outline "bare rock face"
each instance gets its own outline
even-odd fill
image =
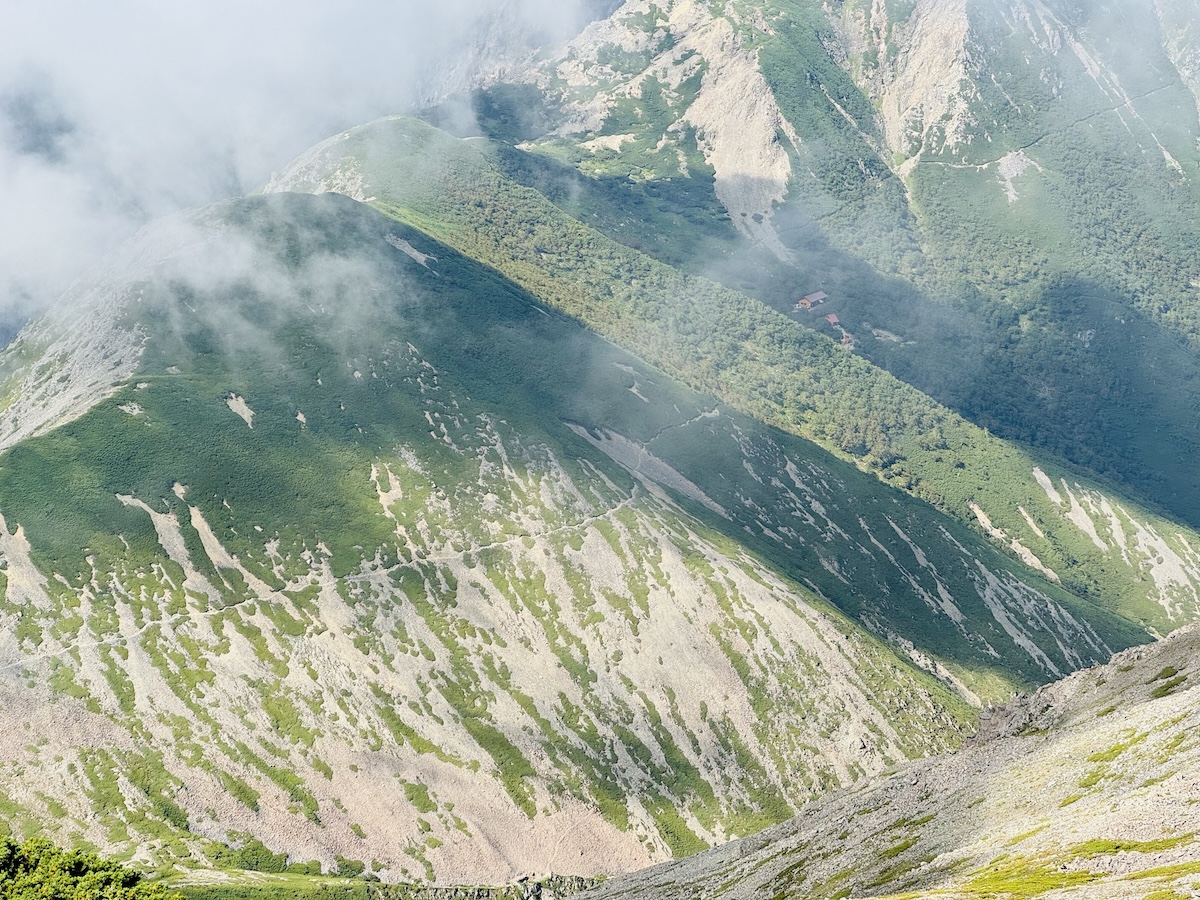
[[[837,23],[845,44],[840,55],[878,105],[880,122],[891,151],[911,160],[930,147],[953,149],[967,138],[966,127],[973,122],[969,95],[963,93],[968,86],[968,67],[971,48],[967,0],[921,0],[897,15],[886,2],[859,5],[846,4]]]
[[[798,149],[800,138],[782,113],[759,67],[753,35],[770,32],[762,14],[735,9],[735,4],[706,4],[680,0],[665,3],[631,0],[605,20],[592,24],[551,61],[528,74],[563,102],[569,119],[559,130],[594,149],[619,149],[626,142],[650,137],[646,134],[598,135],[611,111],[623,101],[638,100],[660,90],[670,110],[667,120],[650,124],[657,152],[679,157],[680,173],[687,174],[686,143],[693,138],[714,175],[716,196],[738,228],[786,261],[790,258],[771,223],[775,206],[785,199],[793,173],[788,148]],[[616,53],[632,62],[614,65],[610,60]]]
[[[1130,2],[1078,7],[1039,0],[919,0],[915,3],[879,2],[828,6],[839,40],[830,50],[877,106],[880,125],[901,176],[908,176],[923,158],[994,164],[999,157],[1027,149],[1045,130],[1067,124],[1061,119],[1039,120],[1056,103],[1091,92],[1094,109],[1124,109],[1130,136],[1182,174],[1166,138],[1157,133],[1165,124],[1153,121],[1145,96],[1167,85],[1164,79],[1142,84],[1145,71],[1167,72],[1170,68],[1195,95],[1200,84],[1200,39],[1196,24],[1200,9],[1193,0],[1164,0],[1151,4]]]
[[[1155,0],[1154,11],[1165,39],[1166,50],[1181,78],[1200,102],[1200,3],[1195,0]]]
[[[1145,702],[1160,694],[1175,693],[1175,688],[1163,691],[1163,683],[1182,677],[1176,687],[1190,686],[1186,676],[1200,641],[1200,626],[1190,625],[1175,632],[1167,639],[1156,644],[1132,648],[1118,653],[1103,667],[1079,671],[1001,706],[984,709],[981,713],[979,731],[968,743],[972,746],[983,746],[997,740],[1036,733],[1056,732],[1085,725],[1094,717],[1097,709],[1116,711],[1126,706]]]
[[[549,3],[538,0],[502,0],[498,3],[485,4],[468,31],[464,45],[456,46],[445,57],[445,65],[429,73],[426,83],[420,88],[417,105],[431,105],[449,96],[499,79],[576,36],[587,23],[610,14],[619,4],[619,0],[573,0],[563,3]]]

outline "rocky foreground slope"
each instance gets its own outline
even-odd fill
[[[1125,651],[1104,666],[1082,671],[1010,704],[986,711],[980,733],[959,753],[902,767],[880,779],[812,803],[793,821],[701,855],[614,880],[586,896],[595,900],[697,898],[830,897],[936,897],[1173,898],[1195,897],[1200,881],[1200,687],[1195,668],[1200,649],[1200,628],[1189,627],[1156,644]]]

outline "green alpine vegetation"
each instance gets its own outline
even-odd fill
[[[7,900],[180,900],[179,894],[170,894],[160,885],[146,882],[139,873],[114,862],[83,851],[63,851],[44,839],[32,839],[20,844],[8,838],[0,838],[0,896]]]
[[[345,197],[279,196],[229,203],[144,235],[128,257],[142,260],[89,287],[72,317],[38,323],[10,348],[11,424],[16,441],[1,459],[5,708],[4,822],[17,835],[46,828],[127,853],[140,844],[155,861],[278,870],[298,865],[406,879],[458,877],[487,884],[539,859],[552,834],[563,865],[609,871],[700,848],[790,817],[807,798],[907,759],[956,745],[975,717],[969,704],[1048,679],[1145,637],[1128,623],[1025,572],[961,526],[809,444],[724,408],[593,335],[478,263]],[[28,418],[45,379],[76,404],[45,424]],[[687,475],[722,465],[735,479],[703,489]],[[481,840],[526,857],[480,852]]]
[[[73,315],[31,327],[8,352],[14,444],[0,459],[6,738],[3,821],[15,834],[52,833],[193,865],[360,872],[394,880],[449,878],[492,884],[537,861],[577,871],[612,872],[699,849],[789,818],[809,797],[961,742],[979,704],[1100,660],[1146,636],[1131,623],[1012,562],[961,524],[816,447],[685,388],[456,250],[345,197],[286,195],[235,201],[146,233],[127,253],[132,262],[86,288]],[[46,379],[75,404],[50,421],[30,420]]]
[[[1194,4],[1179,0],[1125,0],[1111,4],[968,2],[945,8],[907,2],[821,4],[812,0],[739,1],[703,6],[665,2],[632,3],[529,76],[547,113],[526,119],[522,133],[497,126],[495,107],[531,106],[528,96],[500,86],[478,104],[480,130],[505,142],[499,163],[510,174],[618,241],[756,296],[777,310],[830,335],[851,334],[857,351],[990,431],[1083,465],[1196,525],[1195,425],[1196,262],[1200,118],[1196,111]],[[830,297],[817,311],[793,310],[797,299],[821,287]],[[840,329],[823,320],[837,313]]]

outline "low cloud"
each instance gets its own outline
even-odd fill
[[[136,0],[91,4],[73,0],[14,0],[0,5],[0,327],[45,304],[108,251],[151,218],[251,190],[309,146],[332,133],[385,114],[408,111],[462,85],[488,67],[510,63],[531,45],[565,39],[590,15],[612,5],[589,0],[350,0],[337,4],[307,0],[175,4]]]

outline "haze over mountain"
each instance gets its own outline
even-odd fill
[[[100,7],[54,0],[46,3],[5,3],[0,10],[0,259],[0,320],[11,326],[31,310],[41,310],[70,283],[149,220],[187,207],[244,194],[302,148],[334,131],[386,113],[415,108],[574,33],[581,21],[612,8],[587,0],[446,0],[437,4],[357,0],[334,7],[309,0],[284,4],[264,2],[151,5],[123,0]]]
[[[727,890],[820,896],[931,890],[1136,889],[1077,847],[1135,840],[1151,865],[1191,864],[1186,821],[1164,836],[1111,832],[1101,810],[1122,778],[1164,809],[1168,759],[1095,775],[1104,791],[1015,813],[1010,793],[960,784],[1015,771],[1024,738],[984,741],[942,762],[912,762],[958,749],[988,706],[1066,677],[1020,703],[1067,787],[1092,778],[1080,762],[1144,733],[1155,754],[1186,747],[1175,705],[1194,631],[1130,654],[1107,673],[1071,674],[1200,620],[1200,509],[1194,465],[1200,151],[1195,0],[879,2],[629,2],[552,22],[510,3],[436,33],[441,45],[468,44],[397,88],[420,116],[390,116],[332,135],[286,164],[276,157],[257,192],[151,222],[23,330],[0,357],[0,758],[0,828],[95,846],[147,865],[370,873],[385,880],[500,883],[526,871],[614,875],[778,826],[779,831],[602,889],[608,892]],[[72,120],[32,93],[8,107],[11,142],[41,166],[72,172]],[[941,788],[903,796],[950,823],[872,810],[867,833],[826,828],[860,798],[892,797],[910,773],[939,773]],[[1004,813],[988,846],[1036,826],[1047,834],[1007,862],[959,840],[978,803]],[[848,854],[848,874],[813,861]],[[325,87],[297,105],[322,111]]]

